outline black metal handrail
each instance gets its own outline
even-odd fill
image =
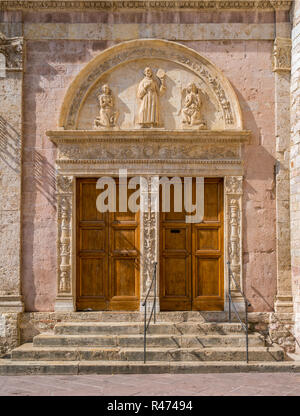
[[[228,290],[229,306],[228,310],[229,314],[229,322],[231,322],[231,304],[232,306],[234,311],[245,333],[246,337],[246,361],[248,364],[249,358],[249,349],[248,334],[249,330],[248,321],[248,309],[251,305],[244,293],[240,287],[240,286],[236,281],[230,267],[230,263],[228,260],[227,264],[228,268]],[[245,306],[245,323],[243,322],[242,321],[238,312],[232,299],[231,292],[231,279],[234,281],[236,289],[239,291],[242,296],[244,300]]]
[[[153,313],[154,313],[154,323],[156,323],[156,299],[157,295],[156,292],[157,284],[156,280],[157,262],[155,262],[154,265],[153,275],[150,286],[148,289],[145,299],[142,305],[144,308],[144,363],[146,363],[146,341],[147,331],[149,327]],[[147,323],[147,301],[152,287],[154,283],[154,289],[153,294],[154,292],[154,298],[150,316]]]

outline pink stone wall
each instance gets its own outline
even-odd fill
[[[27,311],[53,311],[56,289],[56,215],[55,184],[55,148],[45,135],[45,131],[57,127],[59,113],[63,98],[71,81],[89,61],[107,47],[112,46],[112,42],[98,41],[79,41],[55,40],[51,41],[26,41],[26,71],[24,75],[25,92],[24,97],[23,214],[22,220],[23,240],[23,292]],[[253,132],[252,143],[244,148],[243,155],[245,165],[243,251],[244,249],[244,277],[246,291],[255,311],[272,311],[276,287],[275,218],[274,159],[275,146],[274,123],[274,76],[271,69],[272,41],[267,41],[209,41],[181,42],[209,59],[221,69],[231,82],[240,101],[244,117],[245,127]],[[29,14],[26,19],[32,21],[41,19],[41,15]],[[58,14],[61,18],[75,19],[74,14]],[[244,18],[249,20],[251,15],[243,14]],[[266,14],[263,19],[271,19]],[[186,14],[184,19],[192,18]]]

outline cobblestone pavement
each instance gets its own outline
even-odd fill
[[[237,396],[241,395],[254,396],[268,395],[277,396],[300,396],[300,374],[290,373],[239,373],[231,374],[222,373],[220,374],[200,374],[182,375],[178,374],[144,375],[114,375],[44,376],[0,376],[0,396],[77,396],[81,395],[88,396],[113,396],[117,395],[132,396],[144,395],[149,396],[163,395],[213,396]]]

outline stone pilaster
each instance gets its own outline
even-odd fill
[[[58,214],[57,221],[58,225],[57,256],[58,260],[57,287],[57,293],[55,305],[55,310],[60,311],[75,311],[75,288],[73,282],[73,252],[72,248],[73,244],[72,237],[73,239],[73,209],[74,181],[72,176],[57,176],[57,192]]]
[[[297,340],[296,347],[297,351],[300,352],[300,262],[300,174],[300,115],[299,117],[300,109],[300,0],[294,1],[293,18],[292,41],[291,87],[291,137],[290,160],[290,187],[291,193],[290,197],[291,251],[292,283],[293,293],[295,326],[294,331]]]
[[[290,129],[290,79],[291,57],[291,50],[290,27],[289,23],[281,24],[281,15],[284,11],[283,5],[279,5],[276,9],[276,37],[274,42],[273,59],[273,68],[275,79],[275,126],[276,148],[276,163],[275,167],[276,185],[276,242],[277,264],[277,293],[275,303],[275,309],[276,313],[292,313],[293,309],[291,282],[290,236],[290,220],[289,201],[290,197],[289,180],[289,151]]]
[[[225,213],[226,217],[225,224],[225,245],[224,249],[225,255],[225,293],[228,293],[228,276],[227,263],[229,260],[231,270],[236,283],[243,291],[242,262],[242,205],[243,183],[243,176],[226,176],[224,185],[225,207]],[[231,292],[232,298],[238,310],[244,311],[244,301],[240,292],[233,281],[231,281]]]
[[[1,231],[0,250],[0,312],[17,313],[23,311],[23,305],[21,293],[21,199],[22,141],[22,98],[23,76],[23,38],[18,36],[12,38],[0,33],[0,55],[1,59],[0,82],[0,227]]]
[[[145,184],[141,183],[141,207],[144,207],[141,211],[141,257],[142,261],[141,278],[141,310],[143,309],[142,304],[149,288],[150,287],[154,269],[154,263],[158,261],[159,223],[158,201],[159,195],[159,184],[158,177],[148,177]],[[159,311],[159,267],[157,270],[157,289],[156,310]],[[153,288],[149,296],[149,307],[152,308],[153,296]]]

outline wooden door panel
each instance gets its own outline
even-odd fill
[[[181,257],[177,256],[175,257],[166,257],[164,260],[164,267],[168,274],[168,279],[166,279],[164,290],[164,295],[166,298],[171,297],[182,297],[189,298],[189,281],[190,275],[188,262],[186,261],[186,257]]]
[[[205,296],[220,296],[219,277],[219,259],[198,257],[196,260],[196,268],[197,278],[195,282],[194,298]]]
[[[217,227],[195,227],[196,239],[196,245],[195,250],[197,251],[201,251],[206,250],[204,251],[213,250],[219,250],[220,246],[219,237],[219,228]]]
[[[207,178],[204,184],[204,215],[203,222],[198,224],[185,224],[185,218],[186,212],[178,213],[173,212],[167,213],[160,212],[160,298],[161,310],[223,310],[224,306],[223,245],[223,180],[218,178]],[[193,203],[195,203],[195,188],[196,182],[194,178],[193,183]],[[171,201],[174,196],[171,191]]]
[[[86,251],[105,251],[105,229],[89,228],[81,228],[80,233],[80,244],[81,250]]]
[[[204,221],[220,221],[220,216],[222,209],[220,205],[219,185],[219,181],[210,181],[206,179],[204,189]]]
[[[189,224],[185,224],[185,212],[174,212],[173,195],[173,187],[171,187],[171,205],[170,203],[171,212],[167,213],[160,212],[160,228],[161,226],[160,239],[160,306],[161,310],[191,310],[191,295],[191,230]],[[160,203],[162,200],[162,195],[160,195]]]
[[[197,310],[224,310],[224,274],[223,251],[223,180],[211,178],[205,179],[204,196],[204,218],[202,223],[192,225],[192,270],[193,290],[192,309]]]
[[[112,298],[117,299],[115,298],[126,297],[126,302],[131,297],[135,297],[137,300],[136,291],[136,267],[135,258],[130,258],[128,257],[124,258],[114,258],[112,268],[113,272],[112,289]]]
[[[80,263],[80,269],[82,278],[81,282],[80,291],[80,296],[90,296],[95,297],[99,296],[105,298],[105,278],[104,274],[106,270],[105,259],[97,258],[81,258]]]
[[[79,310],[90,308],[94,310],[135,310],[139,308],[139,269],[140,265],[139,240],[139,213],[124,212],[108,213],[101,213],[97,211],[96,200],[101,191],[96,189],[97,179],[91,178],[77,180],[77,306]]]

